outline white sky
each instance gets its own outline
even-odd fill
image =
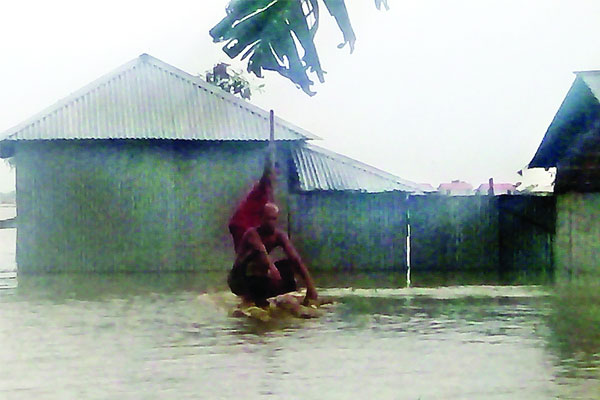
[[[466,180],[477,186],[493,176],[496,182],[520,180],[515,172],[529,162],[574,78],[571,71],[600,69],[600,0],[410,0],[389,0],[390,11],[377,11],[372,0],[346,0],[358,40],[354,54],[336,48],[342,36],[324,7],[317,39],[322,65],[327,72],[325,84],[312,87],[319,93],[312,99],[276,74],[267,75],[265,93],[255,95],[252,102],[326,139],[318,144],[410,180],[437,184],[454,179]],[[0,23],[0,133],[142,53],[147,53],[192,74],[203,73],[219,61],[230,62],[240,70],[244,64],[229,61],[219,44],[213,44],[207,31],[223,17],[227,0],[113,0],[93,1],[69,0],[3,2]],[[0,192],[14,188],[14,174],[0,164]]]

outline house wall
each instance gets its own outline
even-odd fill
[[[411,232],[411,270],[416,271],[423,270],[444,272],[461,271],[496,272],[533,272],[537,274],[552,271],[552,242],[554,234],[554,197],[500,195],[502,196],[469,196],[457,197],[435,196],[411,196],[409,204]]]
[[[498,216],[497,201],[495,197],[471,196],[452,197],[444,196],[412,196],[410,200],[411,248],[411,268],[416,271],[421,270],[451,271],[460,270],[482,270],[497,271],[499,263],[498,232]]]
[[[557,196],[557,229],[555,243],[556,264],[557,276],[561,278],[576,276],[600,276],[600,193],[565,193]]]
[[[227,228],[228,219],[262,172],[266,143],[250,142],[104,141],[44,141],[18,142],[16,155],[18,221],[17,260],[20,273],[72,271],[91,271],[104,272],[135,271],[228,270],[234,258],[232,241]],[[553,199],[516,196],[475,197],[413,196],[407,204],[406,194],[398,192],[371,194],[351,192],[326,192],[296,193],[297,179],[290,168],[289,144],[280,143],[277,151],[281,173],[276,190],[276,199],[281,209],[280,226],[288,231],[300,253],[312,269],[405,270],[406,264],[407,206],[410,212],[412,269],[446,271],[471,269],[482,271],[521,268],[547,268],[549,235],[545,223],[552,228],[554,221],[546,216]],[[592,261],[599,248],[591,246],[599,238],[598,196],[583,199],[563,196],[559,209],[579,214],[571,219],[571,232],[584,232],[570,237],[572,253]],[[287,178],[291,178],[294,193],[290,194]],[[559,234],[564,235],[564,220]]]
[[[554,265],[553,247],[554,243],[556,219],[556,200],[554,196],[503,195],[494,197],[498,207],[499,221],[499,260],[500,268],[504,271],[537,272],[552,272]]]
[[[595,193],[600,192],[600,119],[594,127],[587,132],[582,134],[582,138],[578,142],[574,143],[569,154],[558,162],[556,181],[554,192],[559,194],[571,192],[588,193]]]
[[[552,248],[554,233],[554,198],[543,196],[410,196],[408,201],[404,193],[385,193],[371,194],[347,192],[314,192],[303,194],[291,194],[291,237],[303,257],[313,269],[405,270],[406,266],[406,241],[408,222],[410,223],[410,245],[411,271],[416,274],[422,271],[437,272],[471,271],[479,273],[540,275],[550,273],[553,265]]]
[[[290,204],[290,235],[294,244],[311,269],[322,270],[404,270],[406,266],[406,237],[407,233],[406,214],[406,194],[401,192],[374,193],[338,192],[312,192],[291,195]]]
[[[125,271],[224,270],[230,269],[234,256],[227,223],[235,207],[261,175],[266,143],[163,141],[81,141],[18,141],[16,154],[17,174],[17,205],[19,224],[17,243],[17,261],[20,273],[47,271],[93,271],[102,272]],[[282,222],[287,222],[287,186],[283,178],[275,194],[282,206]],[[281,145],[277,156],[287,158],[285,145]],[[287,174],[287,163],[282,162],[282,173]]]

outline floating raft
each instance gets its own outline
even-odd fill
[[[268,299],[268,306],[262,307],[258,307],[252,303],[244,303],[240,304],[231,312],[231,316],[236,317],[243,317],[265,322],[275,319],[289,318],[289,317],[306,319],[319,317],[325,313],[322,306],[334,303],[332,299],[324,298],[319,298],[318,300],[312,301],[307,305],[303,305],[304,295],[296,293],[288,293]]]

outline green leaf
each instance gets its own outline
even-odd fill
[[[353,52],[354,46],[356,39],[353,29],[351,25],[345,4],[343,0],[323,0],[327,8],[330,13],[335,19],[339,27],[343,34],[344,39],[344,43],[338,45],[338,48],[342,48],[348,43],[350,48],[350,52]]]
[[[308,72],[314,73],[322,84],[324,80],[324,74],[314,41],[319,21],[319,0],[232,0],[226,8],[226,16],[209,31],[214,42],[225,42],[223,50],[231,59],[240,56],[242,60],[248,59],[247,70],[259,77],[263,77],[263,70],[275,71],[292,81],[306,93],[310,95],[316,94],[310,89],[313,82],[308,76]],[[356,38],[352,28],[344,0],[321,0],[334,18],[343,35],[344,42],[337,47],[344,47],[347,43],[352,53]],[[375,0],[375,5],[379,8],[383,5],[387,8],[387,0]]]

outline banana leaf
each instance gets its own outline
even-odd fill
[[[305,92],[311,96],[315,94],[311,89],[313,82],[309,77],[308,72],[315,74],[320,82],[324,83],[324,74],[314,42],[314,37],[318,27],[319,17],[319,0],[231,0],[226,9],[226,16],[209,31],[214,42],[225,42],[223,50],[232,59],[241,55],[242,60],[248,58],[247,70],[259,77],[263,77],[263,70],[275,71],[293,82]],[[344,47],[347,43],[352,52],[356,38],[350,22],[344,0],[321,0],[334,18],[343,35],[344,42],[337,47]],[[387,9],[387,0],[374,0],[378,10],[383,4]]]

